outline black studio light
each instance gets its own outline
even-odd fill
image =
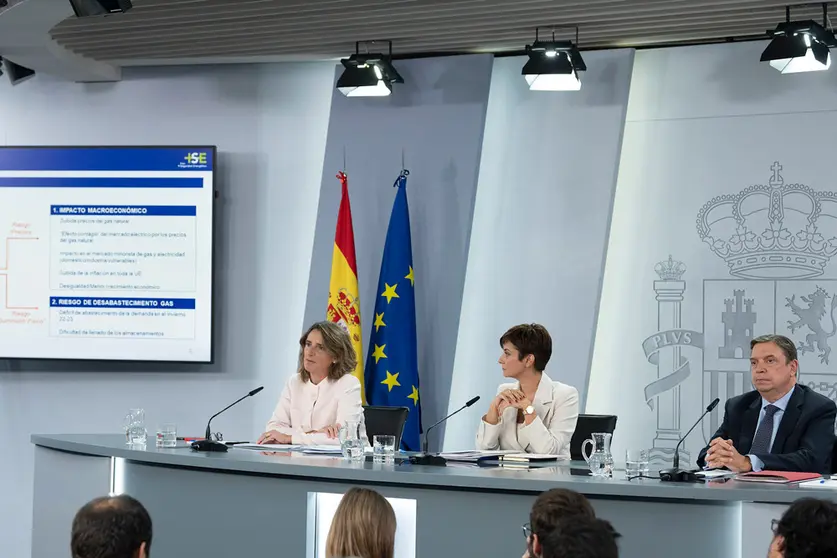
[[[387,55],[379,53],[360,53],[360,42],[356,42],[356,52],[348,58],[341,59],[344,70],[337,82],[336,88],[347,97],[370,97],[387,96],[392,93],[392,83],[404,83],[403,79],[392,64],[392,42],[388,40],[389,50]]]
[[[16,85],[36,75],[35,70],[22,66],[0,56],[0,77],[4,74],[7,76],[12,85]]]
[[[827,10],[827,4],[823,2],[823,26],[813,20],[791,21],[790,6],[786,7],[786,21],[779,24],[775,30],[766,32],[773,38],[761,55],[761,62],[767,62],[774,68],[784,74],[827,70],[831,66],[830,48],[837,45],[834,33],[825,27],[828,21]]]
[[[120,13],[128,11],[132,8],[132,0],[69,0],[74,12],[77,17],[88,17],[104,15],[112,13]]]
[[[581,87],[579,72],[587,70],[586,66],[577,47],[578,39],[578,28],[576,27],[576,42],[568,41],[556,41],[553,33],[552,40],[546,41],[540,40],[537,28],[536,37],[532,44],[524,47],[529,58],[521,71],[532,91],[578,91]]]

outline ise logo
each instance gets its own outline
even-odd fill
[[[207,165],[207,152],[191,152],[186,154],[184,160],[187,165]]]

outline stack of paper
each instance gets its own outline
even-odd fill
[[[469,450],[461,450],[463,451],[445,452],[438,455],[448,461],[458,462],[475,463],[487,458],[495,458],[504,455],[520,453],[514,450],[491,451]]]
[[[300,449],[304,446],[288,444],[268,444],[244,443],[231,446],[231,447],[237,449],[249,449],[263,451],[295,451]]]
[[[314,445],[310,446],[305,446],[301,448],[302,453],[307,454],[334,455],[342,455],[342,451],[340,446],[326,445]]]

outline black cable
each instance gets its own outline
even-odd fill
[[[627,478],[626,480],[630,481],[639,478],[645,478],[655,480],[659,480],[659,477],[650,476],[646,475],[638,475],[636,476],[632,476]]]

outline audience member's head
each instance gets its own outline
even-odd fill
[[[807,498],[795,501],[786,511],[774,527],[774,537],[768,554],[768,558],[820,558],[837,556],[837,504],[830,501]]]
[[[339,504],[327,536],[326,558],[354,557],[361,558],[393,558],[395,541],[396,521],[394,510],[385,498],[373,490],[354,487],[345,493]]]
[[[595,518],[595,512],[586,497],[574,491],[565,489],[553,489],[541,493],[535,501],[530,512],[530,519],[529,526],[531,533],[527,540],[529,553],[539,557],[541,553],[541,545],[545,535],[555,529],[559,521],[565,518],[578,516],[589,518]]]
[[[583,516],[562,518],[555,529],[544,535],[542,539],[540,558],[618,558],[618,550],[616,539],[620,536],[612,527],[610,523],[605,520]]]
[[[78,511],[72,523],[71,542],[71,553],[73,558],[148,558],[152,539],[152,523],[149,514],[140,502],[127,495],[97,498],[85,505]]]

